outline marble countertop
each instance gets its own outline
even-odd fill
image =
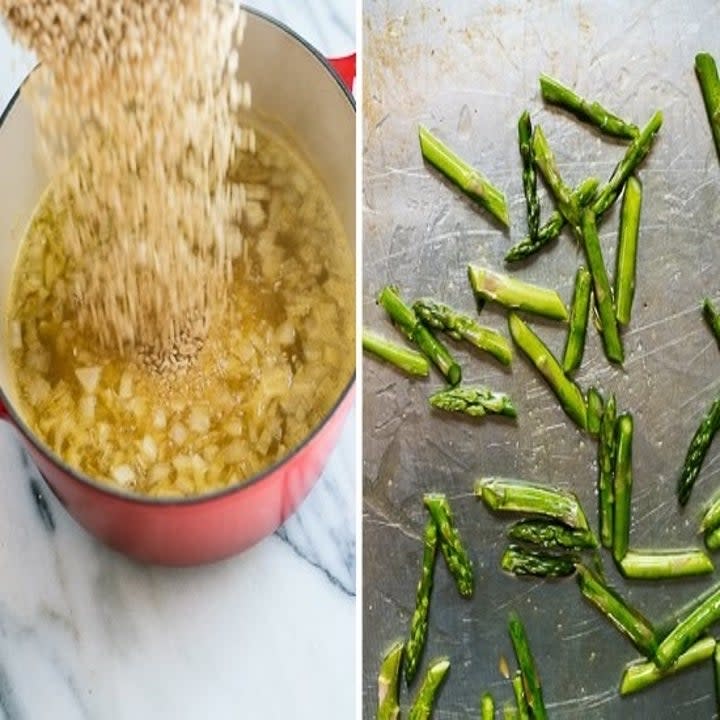
[[[355,411],[354,407],[321,479],[299,511],[276,534],[240,556],[215,565],[183,570],[141,566],[105,548],[78,527],[59,505],[27,457],[12,428],[0,422],[0,462],[3,468],[0,508],[0,720],[124,720],[206,718],[216,719],[349,718],[355,715],[356,626],[355,573],[356,558]],[[344,55],[355,48],[355,12],[352,0],[295,3],[288,0],[257,0],[247,3],[283,21],[326,54]],[[12,45],[0,26],[0,107],[4,107],[33,62],[31,57]]]

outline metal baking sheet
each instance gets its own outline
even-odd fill
[[[546,132],[565,178],[572,186],[590,174],[606,180],[624,149],[562,111],[544,106],[539,95],[538,74],[547,72],[642,126],[656,108],[664,111],[664,126],[640,173],[644,188],[637,289],[632,323],[624,333],[626,361],[622,369],[611,367],[604,358],[597,332],[591,328],[578,383],[617,393],[620,408],[635,414],[632,547],[701,546],[697,530],[702,505],[720,485],[720,443],[711,449],[688,508],[680,513],[673,489],[691,434],[720,385],[720,352],[699,315],[703,296],[720,297],[720,171],[693,68],[694,54],[705,49],[719,56],[720,5],[712,1],[676,2],[448,2],[367,0],[364,9],[364,324],[393,336],[393,330],[373,299],[384,283],[396,283],[408,299],[428,294],[470,312],[475,311],[465,274],[468,261],[502,269],[505,250],[524,235],[526,221],[516,137],[517,116],[527,107]],[[406,634],[419,575],[424,491],[447,492],[477,569],[477,589],[471,602],[459,598],[442,562],[438,563],[423,670],[435,655],[448,655],[453,665],[433,716],[440,719],[477,717],[480,693],[490,689],[501,706],[512,690],[497,668],[502,656],[514,663],[506,628],[507,611],[514,607],[524,618],[541,673],[550,714],[556,720],[575,718],[712,718],[715,706],[711,662],[623,700],[617,690],[623,665],[638,655],[632,645],[581,599],[575,579],[547,582],[509,578],[498,568],[508,522],[491,516],[471,495],[475,477],[493,474],[538,480],[576,490],[596,527],[596,443],[575,429],[531,366],[517,352],[510,371],[452,342],[467,379],[511,393],[519,409],[517,422],[460,419],[429,410],[426,396],[443,383],[438,375],[414,381],[366,356],[364,362],[364,718],[374,718],[377,668],[390,641]],[[427,125],[508,194],[513,228],[505,232],[421,162],[417,139],[417,123]],[[627,582],[618,576],[605,550],[603,564],[620,591],[655,621],[717,580],[717,576],[671,583]],[[575,270],[584,259],[567,233],[546,252],[513,271],[520,279],[555,287],[569,303]],[[601,222],[601,241],[612,276],[617,229],[617,208]],[[562,353],[565,329],[556,324],[532,321],[532,325],[555,352]],[[482,321],[507,333],[504,314],[487,304]],[[553,208],[543,196],[543,219]]]

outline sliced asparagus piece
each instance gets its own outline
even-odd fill
[[[530,715],[529,706],[526,698],[524,689],[523,676],[521,672],[517,670],[511,681],[512,686],[518,712],[518,720],[530,720]]]
[[[635,290],[636,278],[637,247],[642,199],[642,186],[639,180],[634,176],[630,176],[625,185],[622,202],[615,276],[615,293],[616,315],[617,321],[622,325],[629,325]]]
[[[704,535],[704,542],[707,549],[712,552],[717,551],[720,547],[720,528],[716,527],[715,529],[706,531]]]
[[[711,330],[719,346],[720,346],[720,314],[709,298],[705,298],[703,304],[703,317]]]
[[[540,206],[537,188],[537,178],[535,168],[535,161],[532,143],[532,124],[529,113],[526,109],[521,115],[518,122],[518,133],[519,149],[522,161],[522,173],[523,187],[526,204],[528,231],[528,236],[533,242],[537,241],[540,219]]]
[[[550,577],[565,577],[574,573],[576,564],[579,560],[579,556],[570,553],[554,554],[512,544],[507,547],[502,556],[501,561],[501,569],[519,576]]]
[[[616,444],[616,403],[614,394],[609,398],[604,410],[601,424],[600,437],[598,445],[598,490],[600,537],[602,546],[610,550],[613,546],[614,525],[613,521],[615,501],[614,495]]]
[[[508,702],[503,707],[503,720],[519,720],[518,710],[516,706]]]
[[[587,429],[587,409],[584,397],[580,389],[563,371],[558,361],[535,333],[515,313],[510,313],[508,319],[510,333],[513,340],[539,371],[557,397],[566,414],[582,429]]]
[[[577,530],[555,521],[539,519],[527,519],[519,521],[511,526],[508,531],[508,536],[511,540],[526,543],[548,549],[564,549],[578,551],[596,548],[599,544],[590,530]]]
[[[433,407],[447,411],[463,413],[475,417],[482,417],[488,414],[497,414],[514,418],[518,415],[509,396],[503,393],[494,392],[487,388],[480,386],[457,386],[457,387],[439,391],[429,397],[429,402]]]
[[[394,365],[408,374],[426,377],[429,373],[429,362],[425,356],[415,351],[399,345],[367,329],[363,329],[362,336],[363,349]]]
[[[481,720],[495,720],[495,705],[493,697],[488,691],[482,695],[480,707],[481,709]]]
[[[640,130],[636,125],[629,123],[607,110],[597,102],[589,102],[570,89],[564,86],[557,80],[545,74],[541,74],[540,79],[541,92],[544,100],[568,110],[581,120],[589,123],[605,133],[612,136],[631,140],[638,136]]]
[[[707,532],[716,529],[720,526],[720,493],[718,493],[711,500],[707,509],[704,514],[701,522],[700,529],[703,532]]]
[[[488,352],[505,365],[509,365],[512,358],[511,346],[505,337],[492,329],[481,326],[470,317],[446,305],[435,301],[429,298],[421,298],[414,303],[413,309],[422,322],[435,329],[442,330],[456,340],[465,340],[480,350]]]
[[[632,472],[632,454],[633,422],[631,414],[625,413],[618,417],[616,425],[616,457],[614,473],[614,495],[613,538],[612,553],[616,562],[620,563],[626,555],[629,547],[630,520],[631,516]]]
[[[618,566],[624,577],[631,579],[660,580],[710,574],[714,569],[712,561],[703,551],[695,549],[682,550],[640,551],[629,550]]]
[[[584,352],[586,332],[588,322],[592,284],[592,278],[587,269],[581,266],[576,273],[573,296],[571,304],[568,330],[563,358],[563,372],[568,373],[573,372],[580,366]]]
[[[403,652],[403,643],[399,641],[392,645],[386,654],[381,664],[378,679],[378,707],[376,720],[398,720],[400,711],[399,702],[399,680],[400,668]]]
[[[439,688],[443,681],[450,667],[450,662],[445,658],[433,661],[424,678],[421,686],[414,701],[409,713],[409,720],[429,720],[431,716],[433,707]]]
[[[419,126],[419,138],[422,155],[426,160],[456,185],[472,199],[487,210],[504,225],[509,227],[510,223],[506,199],[503,193],[495,187],[479,172],[462,159],[424,127]]]
[[[700,86],[717,153],[720,159],[720,81],[716,64],[712,56],[707,53],[698,53],[695,58],[695,70]]]
[[[676,627],[681,620],[694,612],[696,608],[703,604],[718,591],[720,591],[720,583],[716,583],[698,595],[694,596],[689,602],[676,609],[666,618],[656,626],[656,633],[658,638],[664,638]]]
[[[602,396],[598,390],[594,387],[590,387],[587,392],[586,396],[587,414],[587,428],[589,433],[594,436],[598,436],[601,430],[602,420],[604,412],[604,401]]]
[[[545,708],[540,680],[529,644],[525,629],[517,613],[511,612],[509,616],[508,625],[510,637],[513,645],[519,668],[523,676],[527,701],[535,720],[547,720],[547,713]]]

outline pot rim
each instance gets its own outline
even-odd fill
[[[39,439],[16,410],[0,385],[0,405],[5,408],[13,423],[33,447],[67,475],[92,490],[132,504],[151,507],[185,507],[216,501],[243,491],[262,482],[284,466],[288,465],[310,445],[336,414],[342,404],[349,398],[356,380],[357,368],[355,368],[348,381],[333,404],[300,443],[276,462],[238,484],[212,492],[185,498],[156,498],[129,492],[99,483],[88,475],[72,467]],[[337,84],[355,112],[356,108],[355,99],[327,58],[308,42],[285,24],[261,11],[242,5],[243,11],[256,16],[284,32],[310,52]],[[2,132],[5,122],[16,102],[27,79],[36,68],[32,68],[0,114],[0,132]]]

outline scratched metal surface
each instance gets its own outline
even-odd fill
[[[372,301],[384,283],[397,283],[408,298],[429,294],[471,312],[474,306],[464,271],[469,260],[501,269],[504,251],[524,234],[525,216],[516,140],[516,119],[525,106],[544,127],[566,179],[573,185],[590,173],[606,179],[624,146],[606,140],[560,111],[542,106],[536,81],[546,71],[642,125],[658,107],[666,114],[664,127],[640,174],[645,188],[639,255],[639,277],[632,325],[623,333],[627,359],[623,371],[607,365],[596,332],[591,330],[578,383],[617,391],[620,407],[634,413],[636,423],[631,546],[664,547],[700,544],[696,532],[701,506],[720,483],[720,443],[711,450],[687,511],[678,513],[674,485],[690,437],[708,401],[720,388],[720,355],[697,311],[702,296],[720,297],[720,172],[692,65],[697,50],[719,53],[720,9],[716,2],[451,2],[365,1],[364,194],[364,323],[392,336],[393,330]],[[374,717],[378,661],[390,641],[405,634],[413,607],[421,554],[422,492],[447,491],[477,568],[477,592],[472,602],[458,598],[442,562],[438,562],[426,659],[447,654],[453,664],[434,717],[441,719],[477,717],[479,694],[490,689],[501,704],[512,695],[498,668],[500,656],[512,658],[505,622],[509,608],[517,609],[526,622],[553,718],[710,718],[715,710],[710,663],[628,699],[619,699],[617,688],[623,664],[637,656],[631,645],[581,599],[574,579],[557,582],[523,581],[505,576],[498,568],[507,522],[493,518],[470,495],[473,479],[482,473],[516,476],[574,488],[595,523],[595,444],[576,431],[530,366],[517,356],[510,372],[454,344],[466,378],[512,393],[520,411],[517,423],[461,420],[429,411],[425,399],[441,378],[413,381],[366,356],[364,364],[364,717]],[[416,140],[416,124],[425,123],[480,168],[508,194],[513,228],[505,233],[422,164]],[[652,619],[659,619],[718,578],[657,584],[621,581],[605,553],[604,564],[622,592]],[[565,234],[554,247],[516,271],[520,278],[554,287],[569,301],[575,269],[583,259]],[[614,268],[617,212],[604,219],[600,232],[609,268]],[[562,352],[564,329],[549,323],[532,324],[557,353]],[[504,314],[486,306],[483,321],[506,332]]]

